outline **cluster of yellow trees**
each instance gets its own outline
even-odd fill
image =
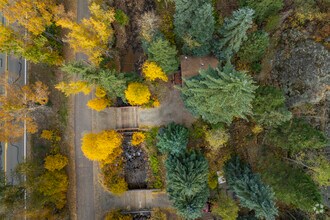
[[[101,183],[111,192],[115,194],[120,194],[126,191],[128,187],[125,181],[123,173],[122,141],[123,139],[122,135],[114,130],[105,130],[99,133],[89,133],[84,135],[82,139],[82,150],[84,154],[89,160],[99,161],[102,173],[102,178]]]

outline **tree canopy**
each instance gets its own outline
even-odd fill
[[[202,210],[206,203],[209,195],[209,190],[207,185],[208,169],[208,165],[207,161],[201,154],[194,152],[189,153],[185,152],[184,153],[175,155],[171,154],[166,161],[167,177],[167,192],[171,201],[173,202],[173,205],[177,210],[180,215],[186,219],[195,219],[202,216]]]
[[[260,176],[256,174],[254,174],[249,166],[241,161],[238,157],[234,157],[225,164],[224,170],[226,181],[229,186],[235,193],[240,200],[240,205],[255,211],[256,217],[261,218],[272,220],[278,215],[278,211],[275,202],[275,197],[272,188],[262,182]]]
[[[157,146],[160,152],[162,153],[166,153],[177,154],[182,152],[185,150],[188,143],[188,129],[182,125],[172,122],[165,127],[159,130],[159,132],[157,136]]]
[[[182,50],[185,54],[201,56],[206,55],[210,52],[212,36],[214,31],[214,27],[215,23],[213,15],[213,9],[211,0],[196,0],[192,1],[182,0],[175,0],[174,31],[178,39],[183,42],[183,46]]]
[[[223,123],[230,124],[234,118],[242,118],[246,119],[247,115],[252,115],[252,107],[251,103],[254,98],[255,89],[257,89],[252,78],[244,73],[235,70],[231,64],[227,64],[224,68],[219,68],[213,69],[209,68],[205,70],[200,70],[199,75],[193,77],[188,79],[184,79],[184,84],[181,90],[183,99],[185,105],[192,114],[196,116],[201,116],[206,121],[212,124]]]

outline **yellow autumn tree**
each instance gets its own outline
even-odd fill
[[[90,85],[87,82],[83,81],[75,81],[77,82],[64,83],[66,82],[61,82],[56,85],[55,84],[55,88],[62,92],[67,96],[69,96],[73,94],[77,94],[81,92],[85,94],[86,95],[88,95],[91,91],[92,90]]]
[[[9,24],[18,24],[34,35],[40,35],[45,31],[46,27],[52,25],[52,23],[58,19],[58,18],[63,16],[64,9],[62,5],[57,5],[55,0],[0,0],[0,10],[6,19]]]
[[[142,69],[142,71],[146,79],[150,81],[154,81],[157,79],[159,79],[166,82],[168,81],[168,77],[167,76],[159,66],[154,62],[147,61],[143,64]]]
[[[142,132],[134,132],[132,136],[131,144],[134,146],[138,146],[139,145],[145,141],[145,134]]]
[[[107,94],[105,89],[99,86],[97,86],[95,92],[95,96],[99,98],[102,98],[106,96],[106,94]]]
[[[106,109],[106,107],[110,106],[110,100],[105,97],[101,98],[95,97],[97,98],[92,99],[88,101],[87,106],[91,109],[98,111],[102,111],[102,110]]]
[[[64,168],[68,163],[68,158],[65,156],[61,154],[57,154],[53,155],[50,155],[45,158],[45,162],[44,165],[45,169],[49,170],[50,171],[60,170]]]
[[[107,54],[109,44],[113,39],[114,32],[111,25],[115,20],[115,10],[111,8],[107,10],[102,9],[101,6],[93,2],[89,7],[91,17],[82,19],[80,23],[77,23],[73,17],[66,16],[58,20],[57,24],[62,27],[69,30],[69,32],[66,37],[66,40],[75,51],[76,52],[81,52],[87,55],[92,63],[99,64],[102,59],[102,56]]]
[[[3,78],[0,82],[0,86],[3,90],[3,93],[0,94],[0,142],[15,142],[18,138],[22,136],[24,132],[24,122],[26,122],[26,129],[28,133],[35,133],[37,130],[37,125],[34,119],[33,114],[38,111],[41,111],[48,100],[49,91],[47,86],[40,82],[22,87],[19,85],[14,83],[12,84]]]
[[[122,135],[114,130],[106,130],[99,133],[93,133],[85,134],[82,139],[82,150],[84,154],[88,159],[93,160],[99,161],[106,160],[109,155],[113,153],[115,149],[121,147],[123,137],[122,136]]]
[[[142,105],[146,104],[150,101],[151,93],[147,86],[137,82],[134,82],[129,84],[125,92],[125,96],[130,105]]]

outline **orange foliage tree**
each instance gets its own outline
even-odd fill
[[[0,142],[9,142],[14,141],[18,138],[22,136],[24,132],[24,128],[23,126],[25,120],[26,124],[26,128],[28,133],[35,133],[37,130],[37,125],[32,115],[36,111],[41,109],[48,102],[48,98],[49,92],[47,86],[40,82],[37,82],[34,84],[21,87],[16,84],[10,84],[5,80],[1,80],[0,85],[3,89],[4,93],[0,94]]]
[[[69,96],[73,94],[77,94],[81,92],[82,92],[86,95],[88,95],[91,91],[92,90],[90,85],[87,82],[83,81],[75,81],[77,82],[64,83],[66,82],[61,82],[56,85],[55,84],[55,88],[62,92],[67,96]]]
[[[150,101],[151,93],[147,86],[137,82],[134,82],[129,84],[125,92],[125,96],[130,105],[142,105],[146,104]]]
[[[167,76],[159,66],[154,62],[147,61],[143,64],[142,69],[142,71],[146,79],[150,81],[154,81],[157,79],[159,79],[166,82],[168,81],[168,77]]]
[[[114,32],[111,25],[115,20],[115,10],[113,9],[103,10],[100,5],[93,3],[89,6],[91,16],[87,20],[86,18],[82,19],[81,23],[77,23],[74,18],[69,16],[65,16],[57,21],[58,25],[69,30],[69,32],[66,37],[67,37],[67,41],[73,49],[77,52],[81,52],[87,55],[92,63],[99,64],[102,59],[102,56],[107,54],[108,50],[108,46],[113,38]]]
[[[123,139],[122,135],[114,130],[106,130],[99,133],[93,133],[85,134],[82,139],[82,150],[84,154],[88,159],[93,160],[99,161],[106,160],[108,156],[112,154],[117,148],[121,148],[122,140]]]

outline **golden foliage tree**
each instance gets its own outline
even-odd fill
[[[56,85],[55,84],[55,88],[62,92],[67,96],[69,96],[73,94],[77,94],[81,92],[82,92],[86,95],[88,95],[91,91],[92,90],[90,85],[87,82],[83,81],[75,81],[77,82],[64,83],[66,82],[61,82]]]
[[[0,142],[9,142],[14,141],[18,138],[22,136],[24,132],[24,128],[23,126],[25,120],[26,124],[26,128],[28,133],[35,133],[37,130],[37,125],[32,117],[32,113],[40,109],[48,102],[48,98],[49,92],[47,86],[40,82],[22,87],[16,84],[9,83],[5,80],[0,80],[0,87],[3,89],[4,93],[0,94]]]
[[[68,163],[68,159],[67,157],[63,155],[58,153],[59,154],[51,155],[50,155],[45,158],[45,162],[44,165],[45,169],[46,169],[50,171],[60,170],[64,168]]]
[[[147,86],[137,82],[133,82],[128,85],[128,87],[125,92],[125,96],[130,105],[142,105],[146,104],[150,101],[151,93]]]
[[[99,133],[93,133],[85,134],[82,139],[82,150],[84,154],[88,159],[92,160],[101,161],[107,159],[107,157],[113,153],[116,148],[120,148],[122,143],[122,139],[123,139],[122,135],[114,130],[106,130]]]
[[[131,144],[134,146],[135,146],[139,145],[145,141],[145,134],[142,132],[134,132],[132,136]]]
[[[88,101],[87,106],[91,109],[98,111],[102,111],[102,110],[106,109],[106,107],[110,106],[110,100],[105,97],[101,98],[95,97],[97,98],[92,99]]]
[[[67,41],[73,49],[77,52],[81,52],[87,55],[92,63],[97,64],[102,60],[102,56],[108,52],[108,47],[113,38],[114,32],[111,25],[115,20],[115,10],[113,9],[103,10],[99,4],[92,3],[89,7],[91,14],[90,18],[86,19],[87,18],[82,19],[81,23],[77,23],[74,18],[71,18],[68,16],[62,18],[57,21],[58,25],[69,30],[67,37]]]
[[[168,81],[168,77],[167,76],[159,66],[154,62],[147,61],[143,64],[142,69],[142,71],[146,79],[150,81],[154,81],[157,79],[159,79],[166,82]]]

